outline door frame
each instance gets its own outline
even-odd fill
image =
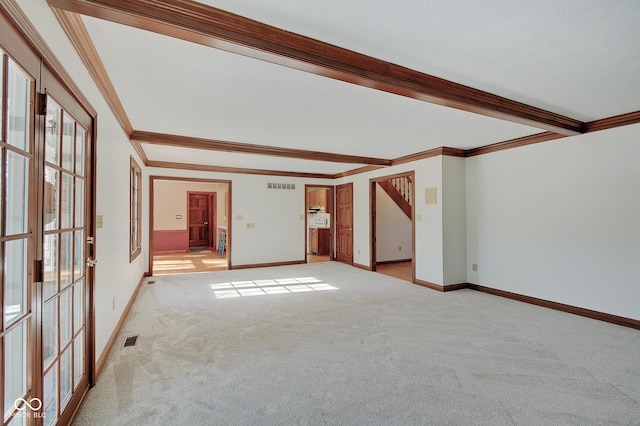
[[[217,192],[197,191],[191,191],[187,190],[187,204],[186,208],[187,216],[187,225],[188,231],[190,224],[190,197],[195,194],[202,195],[207,195],[207,206],[208,212],[207,216],[208,226],[207,243],[208,247],[212,247],[217,250],[217,242],[215,236],[217,233],[217,217],[216,213],[217,205]]]
[[[376,259],[377,255],[377,237],[376,228],[377,208],[376,204],[377,198],[376,193],[376,189],[378,182],[385,181],[393,178],[402,177],[410,177],[413,183],[411,187],[411,198],[413,201],[411,204],[411,211],[412,215],[411,219],[412,233],[412,282],[415,283],[416,279],[416,258],[415,254],[416,250],[415,245],[416,238],[415,229],[415,171],[410,171],[384,176],[369,179],[370,199],[370,234],[369,238],[370,246],[370,267],[372,271],[376,272],[377,263]]]
[[[149,178],[149,226],[148,230],[149,246],[148,269],[150,276],[153,276],[154,238],[153,232],[154,228],[154,221],[155,211],[154,207],[155,191],[155,181],[174,181],[192,183],[218,183],[227,184],[227,198],[225,201],[226,205],[227,225],[226,257],[227,261],[227,269],[232,269],[232,262],[231,258],[232,248],[232,195],[232,180],[195,178],[157,175],[151,175]]]
[[[304,245],[305,261],[308,262],[308,254],[307,248],[309,243],[308,222],[308,209],[307,211],[309,189],[315,188],[320,189],[325,189],[329,190],[331,197],[328,198],[327,202],[328,206],[325,212],[330,214],[331,218],[329,226],[330,239],[331,243],[330,257],[330,261],[334,261],[336,259],[335,252],[336,248],[335,241],[334,222],[335,224],[335,186],[333,185],[305,184],[304,211],[304,220],[305,232]]]

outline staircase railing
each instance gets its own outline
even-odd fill
[[[380,186],[407,216],[408,218],[412,219],[412,196],[413,191],[411,177],[405,176],[403,177],[398,177],[383,181],[377,182]]]

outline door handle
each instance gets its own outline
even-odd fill
[[[206,221],[202,223],[205,225],[208,225],[209,223],[210,222]]]
[[[98,261],[90,256],[86,258],[86,265],[89,267],[94,267],[97,263]]]

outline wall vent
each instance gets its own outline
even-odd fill
[[[135,346],[137,341],[138,336],[137,335],[135,336],[131,336],[126,338],[124,342],[123,347],[126,347]]]
[[[268,183],[267,185],[268,189],[280,189],[291,190],[295,190],[295,184],[287,183],[288,184],[282,183]]]

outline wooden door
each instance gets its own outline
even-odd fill
[[[188,192],[188,213],[189,247],[204,246],[211,246],[210,231],[211,205],[210,203],[211,193],[196,193]]]
[[[338,185],[336,193],[337,215],[337,260],[349,264],[353,264],[353,184]]]

